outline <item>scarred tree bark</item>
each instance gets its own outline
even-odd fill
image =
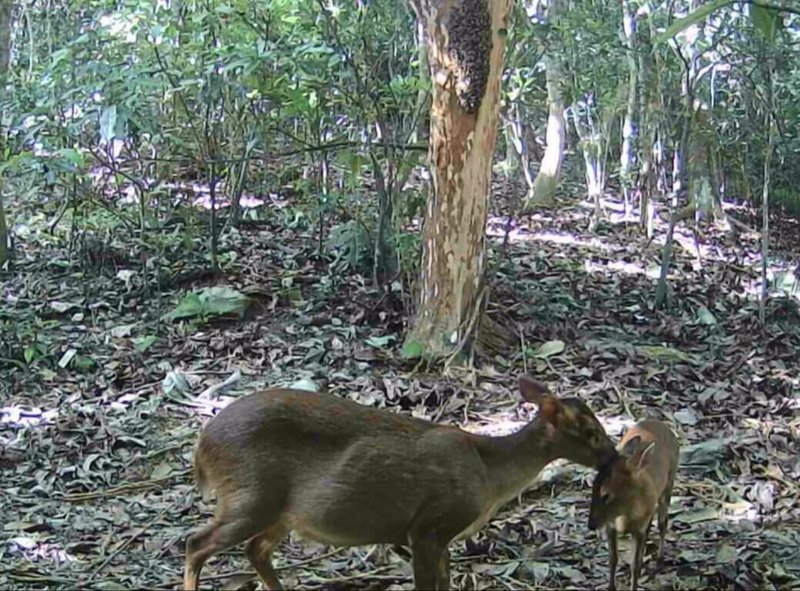
[[[423,24],[427,41],[432,87],[431,122],[429,155],[433,189],[429,198],[423,232],[423,249],[417,318],[406,340],[406,353],[438,358],[462,348],[475,333],[482,308],[482,283],[489,184],[498,123],[500,88],[507,22],[512,0],[411,0],[418,17]]]

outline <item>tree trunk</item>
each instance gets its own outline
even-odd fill
[[[638,97],[639,83],[639,68],[637,34],[636,7],[632,0],[622,0],[623,18],[623,35],[627,50],[627,57],[629,73],[626,109],[623,126],[623,139],[620,158],[620,177],[623,193],[626,218],[630,211],[636,172],[637,140],[640,118]]]
[[[0,92],[4,92],[10,59],[11,24],[13,4],[11,0],[0,0]],[[8,242],[8,229],[3,206],[3,185],[1,177],[0,180],[0,268],[5,265],[10,256]],[[0,153],[5,153],[5,148],[4,143],[5,137],[0,138]]]
[[[474,336],[482,308],[482,284],[489,185],[498,124],[500,88],[504,57],[505,33],[512,0],[414,0],[414,7],[419,18],[425,25],[432,85],[430,148],[429,152],[433,189],[428,201],[424,228],[419,303],[415,324],[409,333],[404,351],[407,355],[433,358],[457,352]]]
[[[9,255],[8,248],[8,236],[7,225],[3,206],[2,193],[0,193],[0,271],[8,260]]]
[[[766,306],[769,295],[768,268],[769,242],[769,195],[771,184],[771,165],[777,139],[776,131],[773,69],[770,61],[767,70],[767,112],[766,116],[767,138],[764,159],[761,207],[762,211],[761,271],[761,292],[759,300],[759,318],[762,326],[766,326]]]
[[[574,104],[571,110],[574,127],[579,139],[579,146],[584,158],[587,193],[594,206],[589,228],[591,232],[597,228],[602,216],[601,200],[605,189],[607,178],[606,170],[607,166],[608,142],[610,131],[617,114],[617,108],[612,104],[605,113],[596,113],[590,100],[585,100]]]
[[[424,25],[422,21],[418,19],[416,35],[417,34],[419,67],[420,87],[418,91],[414,111],[415,114],[419,114],[418,129],[409,139],[409,143],[416,143],[420,137],[424,137],[425,133],[425,121],[423,107],[427,112],[427,104],[430,93],[427,87],[427,84],[430,71],[428,60],[428,53]]]
[[[528,206],[548,202],[553,195],[559,183],[566,145],[566,123],[564,113],[565,108],[562,87],[563,82],[566,78],[561,57],[561,44],[551,41],[544,59],[549,112],[546,133],[546,149],[538,172],[528,198]],[[552,0],[548,9],[547,19],[553,31],[558,31],[558,22],[564,9],[563,0]]]
[[[658,142],[656,113],[661,112],[660,103],[660,86],[655,70],[652,53],[650,10],[649,4],[645,3],[637,15],[637,48],[639,97],[640,141],[641,166],[636,188],[639,195],[639,216],[640,226],[645,229],[647,238],[651,239],[653,235],[653,222],[654,210],[653,197],[656,191],[658,173],[657,166]]]
[[[506,167],[509,175],[519,167],[526,182],[529,194],[533,189],[534,181],[531,173],[530,158],[530,149],[526,134],[526,125],[521,112],[522,108],[518,100],[510,100],[507,111],[506,137],[507,151],[506,160],[509,161]],[[518,160],[518,166],[514,165]]]
[[[688,43],[687,52],[689,57],[683,58],[684,68],[682,79],[682,89],[683,107],[681,115],[681,125],[673,156],[673,185],[670,211],[671,215],[670,226],[668,230],[662,252],[661,268],[655,296],[655,308],[660,308],[669,304],[669,289],[667,283],[667,279],[671,262],[673,234],[675,224],[685,218],[678,212],[679,204],[688,202],[689,190],[689,160],[690,137],[695,114],[694,97],[694,87],[697,71],[697,61],[699,54],[696,43]],[[691,209],[691,214],[696,215],[696,199],[685,207],[684,211]]]

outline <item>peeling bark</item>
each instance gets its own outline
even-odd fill
[[[416,343],[425,357],[437,357],[457,351],[475,334],[482,307],[482,283],[489,184],[498,123],[501,75],[503,67],[506,24],[511,5],[511,0],[419,0],[414,3],[418,18],[424,23],[432,83],[431,125],[429,154],[433,189],[428,201],[423,236],[423,248],[418,312],[415,324],[407,338],[407,344]]]

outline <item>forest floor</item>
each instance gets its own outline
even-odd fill
[[[220,280],[191,273],[201,265],[205,246],[198,238],[196,261],[177,256],[184,244],[166,245],[159,264],[184,280],[148,293],[142,289],[137,241],[118,232],[70,251],[45,231],[18,232],[16,272],[0,277],[0,376],[0,515],[0,588],[181,588],[185,535],[208,519],[213,506],[201,503],[190,472],[192,447],[212,408],[265,385],[315,384],[336,395],[477,430],[511,430],[524,423],[515,378],[525,370],[558,391],[583,397],[617,438],[634,417],[663,418],[673,426],[683,447],[663,565],[657,573],[648,557],[642,584],[646,589],[796,589],[800,583],[800,400],[799,396],[800,320],[793,297],[771,298],[764,330],[758,320],[758,235],[744,232],[734,238],[706,226],[700,232],[701,262],[690,236],[682,236],[671,275],[672,307],[668,312],[653,312],[652,304],[664,227],[650,245],[635,226],[608,222],[592,235],[586,231],[587,209],[576,204],[526,218],[512,229],[507,247],[503,247],[503,224],[490,224],[492,285],[488,312],[520,342],[509,355],[477,357],[473,368],[423,369],[403,361],[398,353],[406,321],[399,303],[382,299],[361,276],[343,273],[314,257],[316,238],[277,219],[223,236],[226,276]],[[580,589],[606,586],[608,558],[603,537],[586,526],[593,471],[562,463],[469,540],[453,544],[453,587],[465,589]],[[275,555],[286,588],[327,589],[411,589],[411,564],[393,548],[329,549],[291,537]],[[247,292],[254,302],[244,319],[170,323],[161,319],[193,287],[226,285]],[[239,547],[209,562],[203,572],[203,588],[256,588],[250,567]],[[774,231],[775,253],[791,269],[800,236],[795,225],[780,223]],[[197,394],[233,376],[231,384],[221,392]],[[627,588],[629,570],[622,565],[617,585]]]

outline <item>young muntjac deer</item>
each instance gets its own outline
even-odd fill
[[[283,589],[270,560],[274,548],[291,531],[327,545],[348,546],[384,543],[411,546],[415,588],[420,589],[449,589],[449,543],[457,538],[472,535],[491,518],[502,505],[526,489],[548,463],[561,457],[593,468],[607,462],[617,451],[587,404],[576,398],[557,398],[543,384],[523,376],[518,384],[523,398],[540,406],[536,418],[516,433],[500,437],[480,436],[455,428],[368,407],[334,396],[299,390],[275,389],[242,397],[221,411],[202,431],[195,453],[195,476],[202,493],[215,489],[218,502],[213,522],[187,539],[184,586],[189,591],[197,588],[201,568],[210,556],[247,540],[246,555],[268,589]]]
[[[632,570],[631,591],[637,590],[648,532],[654,515],[657,510],[659,531],[658,562],[663,558],[663,546],[667,528],[669,505],[679,459],[679,444],[674,434],[666,424],[656,420],[642,420],[627,431],[618,446],[620,454],[609,463],[601,467],[594,482],[588,527],[593,531],[602,525],[606,526],[609,551],[609,587],[614,590],[617,561],[617,535],[630,533],[634,540],[634,555]]]

